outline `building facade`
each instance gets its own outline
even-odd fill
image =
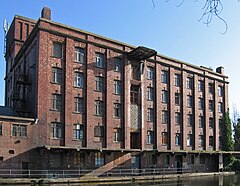
[[[15,16],[7,34],[6,57],[6,92],[5,105],[13,109],[17,119],[0,119],[0,168],[51,169],[79,168],[88,169],[102,168],[102,172],[116,168],[178,167],[189,167],[194,171],[214,171],[219,169],[219,153],[221,149],[219,123],[223,114],[228,108],[228,77],[224,75],[223,67],[217,68],[215,73],[211,68],[199,67],[164,56],[151,49],[144,47],[136,47],[91,33],[51,21],[51,9],[44,7],[41,16],[37,21],[20,16]],[[14,130],[20,131],[14,137]],[[9,151],[14,150],[14,155]],[[19,126],[16,130],[15,125]]]

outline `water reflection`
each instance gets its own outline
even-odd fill
[[[165,180],[153,182],[137,183],[136,182],[130,183],[107,184],[101,183],[103,184],[82,184],[78,183],[72,184],[58,184],[48,185],[51,186],[147,186],[151,185],[156,186],[240,186],[240,174],[235,174],[237,175],[222,176],[224,175],[197,177],[187,178],[175,180]]]
[[[151,182],[139,183],[135,183],[123,184],[125,183],[119,184],[99,184],[99,186],[101,185],[102,186],[147,186],[151,185],[158,186],[239,186],[240,184],[240,175],[234,175],[226,176],[221,175],[217,176],[208,176],[200,177],[188,178],[180,179],[173,181],[167,180],[159,182]]]

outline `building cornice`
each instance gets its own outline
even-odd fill
[[[107,152],[105,153],[112,152],[120,152],[125,153],[129,152],[142,153],[149,153],[162,154],[166,153],[174,155],[175,154],[180,154],[184,155],[191,154],[199,155],[202,154],[217,155],[221,154],[230,155],[234,154],[236,155],[240,155],[240,151],[214,151],[196,150],[186,150],[188,151],[182,150],[175,150],[177,151],[171,150],[167,150],[149,149],[123,149],[105,148],[91,148],[83,147],[65,146],[54,146],[48,145],[39,147],[37,147],[41,149],[54,150],[52,149],[59,150],[69,150],[84,151]]]

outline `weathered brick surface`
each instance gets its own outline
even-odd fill
[[[15,59],[15,65],[12,70],[7,71],[6,82],[12,77],[14,78],[14,87],[18,79],[17,74],[18,67],[27,72],[31,72],[29,76],[32,92],[26,100],[27,106],[32,111],[22,116],[38,118],[38,125],[29,125],[29,136],[25,140],[27,145],[18,144],[25,152],[31,147],[54,146],[70,148],[69,152],[74,159],[75,148],[116,150],[120,152],[131,148],[131,135],[130,90],[131,84],[138,84],[141,88],[141,101],[140,106],[141,126],[138,130],[140,137],[140,150],[166,152],[161,155],[157,155],[157,166],[162,167],[167,155],[170,155],[170,164],[175,166],[176,156],[169,152],[173,151],[210,150],[219,150],[219,130],[218,121],[222,115],[218,110],[218,102],[222,102],[225,112],[228,107],[228,88],[227,77],[205,68],[197,67],[158,55],[145,62],[145,69],[139,82],[133,81],[132,76],[131,61],[127,59],[126,53],[134,49],[131,46],[73,28],[51,22],[50,20],[40,19],[30,37],[26,43],[26,25],[29,24],[29,34],[33,27],[33,21],[16,17],[11,28],[12,33],[7,37],[13,37],[14,42],[7,52],[7,62],[9,66],[11,57],[16,55],[20,49],[19,55]],[[63,139],[51,139],[51,122],[63,123]],[[62,98],[62,112],[51,110],[51,95],[55,93],[60,94]],[[80,47],[85,49],[86,64],[81,64],[74,61],[74,47]],[[52,66],[62,68],[63,80],[61,84],[52,84]],[[82,141],[73,139],[73,130],[76,123],[84,124],[84,137]],[[63,59],[58,59],[52,56],[53,42],[59,42],[63,44]],[[82,97],[84,101],[84,114],[74,113],[74,97]],[[82,72],[84,76],[84,89],[74,87],[74,71]],[[95,141],[93,128],[98,125],[104,125],[104,136],[101,141]],[[104,104],[103,116],[95,116],[94,100],[102,100]],[[95,52],[104,54],[105,68],[99,68],[95,67]],[[105,89],[102,93],[95,90],[96,85],[95,76],[104,76]],[[113,128],[122,128],[122,142],[113,143]],[[42,160],[47,157],[51,157],[55,150],[47,149],[36,151],[32,154],[39,152]],[[121,73],[114,71],[114,57],[120,57],[123,67]],[[120,80],[122,84],[122,95],[114,95],[114,80]],[[119,119],[114,117],[114,103],[121,103],[122,109],[122,115]],[[150,166],[149,160],[150,154],[141,154],[142,167]],[[147,108],[154,108],[154,122],[147,122]],[[147,100],[147,86],[152,86],[154,90],[154,101]],[[146,67],[152,66],[154,70],[154,79],[148,81]],[[154,144],[147,144],[147,131],[154,131]],[[166,70],[168,74],[168,84],[161,83],[161,70]],[[193,90],[186,89],[186,80],[189,76],[193,77]],[[174,85],[174,77],[175,73],[180,74],[181,80],[180,88]],[[162,103],[161,91],[165,89],[168,93],[168,103]],[[86,158],[86,164],[94,162],[94,153],[87,150],[86,155],[92,158]],[[162,124],[162,114],[164,110],[168,111],[168,124]],[[162,145],[162,132],[168,132],[168,145]],[[60,150],[63,155],[63,161],[74,167],[74,160],[65,159],[65,150]],[[187,125],[187,114],[193,114],[193,128]],[[193,134],[193,146],[187,147],[187,134]],[[193,99],[193,108],[187,108],[187,95],[191,95]],[[175,112],[179,112],[181,116],[181,125],[175,125]],[[105,153],[105,162],[111,162],[114,157],[114,153]],[[198,98],[204,98],[204,110],[198,110]],[[181,133],[181,145],[175,145],[175,133]],[[204,81],[204,92],[198,92],[198,80]],[[208,85],[211,81],[214,85],[214,95],[208,94]],[[180,106],[175,106],[175,93],[180,93]],[[214,100],[214,111],[209,113],[209,99]],[[199,115],[204,116],[204,128],[199,128]],[[131,166],[131,162],[128,158],[129,154],[122,152],[123,157],[127,159],[125,166]],[[217,96],[218,86],[222,86],[224,91],[223,97]],[[199,148],[199,135],[204,135],[204,146]],[[15,89],[9,89],[6,95],[6,100],[14,94]],[[209,128],[209,117],[214,117],[214,129]],[[209,148],[209,135],[214,136],[214,146]],[[4,137],[4,141],[11,139],[10,132]],[[2,156],[7,157],[5,151],[0,151]],[[188,162],[187,158],[183,157],[181,162]],[[20,21],[24,30],[20,31]],[[20,50],[23,43],[25,47]],[[11,148],[6,145],[5,149]],[[15,99],[13,105],[17,104]],[[21,152],[16,150],[16,154]],[[6,102],[8,106],[12,105]],[[31,71],[34,67],[35,71]]]

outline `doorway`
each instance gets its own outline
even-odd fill
[[[183,157],[180,155],[176,155],[175,158],[175,166],[177,169],[177,173],[179,173],[177,174],[182,173],[182,165]]]
[[[140,137],[139,132],[131,132],[130,136],[131,134],[130,141],[131,139],[131,144],[130,148],[133,149],[140,149]]]

